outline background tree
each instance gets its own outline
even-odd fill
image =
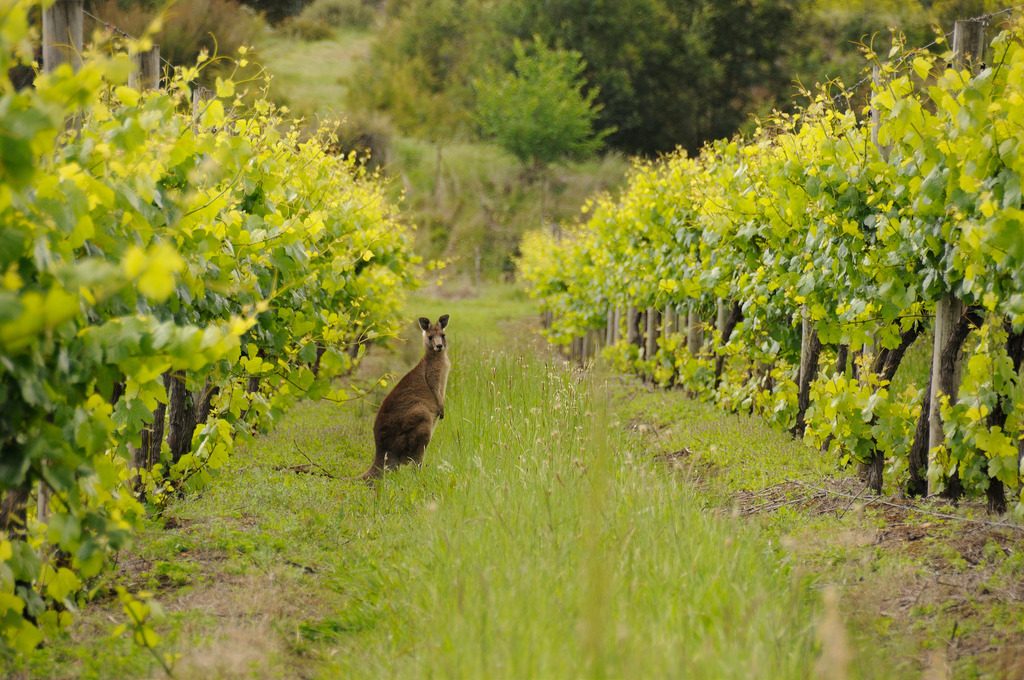
[[[751,111],[771,107],[789,76],[782,70],[782,58],[793,30],[793,2],[748,0],[525,0],[503,5],[499,20],[506,31],[523,39],[536,34],[542,39],[578,51],[587,62],[586,78],[601,90],[601,124],[617,128],[608,140],[609,145],[630,153],[653,154],[681,145],[695,151],[705,140],[731,135],[747,119]]]
[[[359,66],[351,79],[349,102],[354,108],[387,112],[396,128],[404,134],[435,140],[453,138],[466,129],[473,105],[471,82],[492,62],[483,46],[494,43],[490,23],[486,18],[486,3],[481,0],[409,0],[386,22],[373,46],[370,58]]]
[[[597,88],[586,89],[585,64],[577,52],[548,48],[539,38],[535,38],[530,50],[518,39],[513,43],[514,66],[512,71],[477,81],[477,121],[483,135],[494,139],[499,145],[518,159],[527,170],[527,178],[541,181],[541,217],[546,218],[548,166],[564,160],[582,160],[596,153],[611,130],[596,131],[595,126],[601,107],[596,104]]]
[[[358,66],[349,81],[349,105],[362,112],[384,112],[393,126],[402,134],[430,141],[435,149],[434,193],[436,201],[443,202],[443,147],[468,132],[473,106],[472,80],[491,62],[484,47],[497,41],[492,34],[493,24],[486,19],[488,4],[485,0],[410,0],[394,8],[375,42],[369,59]]]
[[[564,160],[582,160],[594,154],[611,130],[596,131],[595,126],[601,108],[596,102],[598,90],[594,88],[586,89],[585,64],[578,52],[549,48],[538,38],[528,49],[521,41],[515,41],[513,47],[515,62],[513,71],[477,81],[477,121],[484,136],[490,137],[527,167],[531,173],[540,174],[550,164]]]
[[[798,81],[810,88],[837,79],[849,86],[863,78],[864,60],[859,46],[871,46],[884,56],[890,49],[893,28],[905,35],[908,45],[920,46],[931,42],[934,37],[931,23],[939,19],[919,2],[902,0],[815,0],[805,4],[799,17],[785,65],[792,81]]]

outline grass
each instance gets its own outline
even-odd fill
[[[381,394],[345,405],[304,402],[274,430],[237,453],[231,468],[200,495],[176,501],[123,554],[116,579],[134,590],[152,590],[163,607],[161,652],[172,653],[178,677],[490,677],[897,678],[937,677],[980,678],[1021,677],[1024,542],[1015,531],[938,518],[933,511],[982,519],[977,507],[950,508],[927,503],[903,510],[866,497],[824,497],[809,487],[859,493],[857,483],[821,455],[752,418],[721,413],[676,391],[656,390],[597,368],[576,370],[538,347],[531,308],[520,292],[502,287],[464,298],[417,297],[409,303],[411,342],[390,353],[374,351],[363,369],[367,378],[407,368],[417,357],[414,318],[449,313],[453,364],[446,418],[439,425],[422,469],[400,469],[373,489],[347,480],[363,471],[371,459],[370,425]],[[147,678],[161,673],[151,655],[108,633],[122,615],[111,599],[102,597],[85,608],[68,635],[10,673],[14,677]]]
[[[285,35],[270,33],[258,47],[257,57],[273,76],[271,91],[278,100],[287,103],[297,115],[327,118],[336,118],[344,113],[347,94],[347,79],[352,73],[354,64],[367,54],[373,37],[366,31],[344,29],[338,31],[332,40],[306,42]]]
[[[768,428],[762,421],[747,415],[725,413],[715,405],[681,397],[679,393],[668,393],[629,378],[621,378],[618,390],[618,409],[623,418],[648,434],[649,443],[658,453],[667,454],[686,450],[685,461],[691,473],[714,484],[705,484],[705,492],[717,494],[708,504],[728,504],[739,491],[764,489],[790,480],[817,480],[834,472],[835,466],[833,462],[810,447],[798,445],[788,433]]]
[[[359,473],[370,461],[373,404],[304,403],[279,427],[236,456],[234,466],[201,495],[177,502],[141,537],[122,564],[122,580],[156,589],[167,616],[158,627],[182,677],[657,677],[683,674],[692,678],[805,677],[814,659],[814,594],[797,575],[783,549],[734,519],[705,512],[693,489],[651,462],[645,442],[623,427],[608,385],[599,374],[581,372],[535,351],[528,324],[529,308],[519,293],[505,291],[462,301],[418,300],[411,316],[449,313],[453,365],[446,419],[440,423],[422,469],[400,469],[375,487],[291,470],[307,456],[341,479]],[[33,674],[45,677],[141,677],[156,672],[152,658],[125,641],[103,635],[115,613],[110,602],[90,606],[64,643],[44,649],[33,661]]]
[[[818,590],[834,594],[847,636],[849,677],[864,678],[1001,678],[1024,677],[1024,626],[1024,587],[1020,586],[1024,560],[1024,535],[1019,527],[988,524],[999,519],[986,516],[983,501],[963,502],[956,508],[936,499],[916,501],[869,495],[851,471],[837,471],[834,461],[747,416],[725,414],[713,406],[688,399],[681,393],[657,390],[633,380],[622,379],[619,412],[701,490],[708,511],[738,514],[757,527],[760,538],[779,541],[801,574],[806,575]],[[928,382],[927,339],[919,339],[896,376],[898,380]]]

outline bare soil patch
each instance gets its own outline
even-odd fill
[[[1014,565],[1024,551],[1024,528],[1008,520],[985,516],[984,502],[965,502],[955,509],[936,499],[917,499],[873,495],[856,477],[825,479],[814,485],[794,480],[755,491],[743,491],[736,495],[733,514],[743,517],[767,516],[784,508],[837,523],[816,524],[783,542],[792,550],[821,569],[828,556],[843,550],[844,559],[819,575],[822,580],[838,587],[844,615],[851,626],[863,631],[882,630],[882,643],[902,647],[905,656],[908,641],[917,648],[920,670],[938,674],[934,677],[959,677],[966,668],[976,669],[983,677],[1024,678],[1024,629],[1018,623],[1024,612],[1024,580]]]

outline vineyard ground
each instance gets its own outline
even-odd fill
[[[863,677],[1024,677],[1024,533],[963,520],[986,520],[982,506],[908,505],[896,496],[870,497],[853,474],[841,473],[819,454],[753,418],[724,414],[677,391],[656,390],[598,367],[585,376],[552,359],[536,338],[530,304],[514,291],[503,289],[464,299],[417,298],[410,306],[412,316],[450,313],[454,368],[447,412],[422,470],[402,470],[373,490],[349,480],[369,464],[373,412],[382,392],[348,404],[307,403],[237,454],[232,468],[200,495],[176,501],[137,538],[109,582],[155,593],[163,609],[161,652],[174,653],[176,677],[504,677],[621,677],[626,670],[651,678],[686,667],[691,677],[806,677],[813,667],[833,677]],[[157,677],[162,673],[150,654],[108,633],[123,618],[113,598],[101,596],[83,611],[67,640],[44,649],[21,673],[26,677]],[[374,351],[360,370],[363,380],[410,366],[418,353],[415,339],[394,352]],[[555,463],[508,457],[523,448],[560,457]],[[839,618],[826,603],[837,597]]]
[[[632,378],[620,378],[621,414],[638,430],[650,437],[663,462],[701,490],[707,510],[741,518],[758,527],[763,536],[779,541],[819,588],[835,587],[853,647],[853,677],[920,677],[922,671],[934,672],[926,677],[987,678],[1024,678],[1024,526],[991,526],[982,500],[954,506],[938,500],[904,500],[895,488],[876,498],[854,474],[838,470],[815,451],[747,416],[725,416],[713,406],[688,399],[680,393],[653,389]]]

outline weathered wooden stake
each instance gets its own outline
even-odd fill
[[[930,387],[928,455],[929,465],[934,461],[935,448],[944,445],[945,439],[941,416],[941,394],[947,395],[951,402],[955,402],[959,384],[959,346],[954,353],[951,343],[957,342],[954,337],[957,326],[966,312],[964,304],[953,295],[949,295],[937,302],[936,309],[932,361],[932,378]],[[984,57],[985,43],[985,23],[981,20],[957,20],[954,27],[953,44],[953,65],[957,68],[970,68],[980,63]],[[954,497],[958,495],[960,483],[959,476],[955,472],[947,484]],[[929,478],[929,495],[936,492],[935,483]]]
[[[674,332],[676,321],[676,315],[674,306],[668,303],[665,308],[662,325],[662,337],[667,338],[670,334]]]
[[[194,85],[192,92],[192,110],[193,128],[194,132],[198,133],[200,119],[204,110],[202,104],[212,98],[213,93],[205,87],[198,85]]]
[[[955,370],[942,374],[942,356],[949,343],[952,330],[965,310],[962,302],[952,296],[948,296],[937,302],[936,309],[931,370],[932,375],[929,398],[929,436],[928,440],[929,464],[933,461],[935,449],[943,444],[945,440],[942,424],[940,395],[945,394],[954,400],[957,387]],[[929,481],[929,494],[935,493],[934,482]]]
[[[83,40],[84,0],[57,0],[43,11],[43,70],[50,73],[63,63],[69,63],[76,72],[80,68]]]
[[[800,364],[798,371],[798,406],[793,434],[798,437],[803,437],[806,425],[806,412],[809,407],[810,393],[810,386],[817,373],[821,348],[821,344],[806,307],[801,309],[801,341]]]
[[[158,45],[154,45],[150,50],[134,55],[135,67],[129,76],[129,86],[141,90],[158,89],[160,85],[161,74],[160,59],[160,49]]]
[[[961,69],[966,68],[976,69],[983,61],[987,45],[985,32],[986,26],[986,20],[982,19],[956,20],[954,28],[952,47],[953,47],[954,67]]]
[[[170,450],[172,463],[176,463],[190,450],[192,437],[196,426],[196,409],[191,395],[186,388],[186,373],[182,370],[167,372],[164,381],[168,396],[168,412],[167,441]]]
[[[53,4],[43,10],[42,16],[43,68],[44,72],[52,72],[62,64],[67,63],[77,72],[81,66],[81,59],[83,40],[84,0],[56,0]],[[37,485],[37,517],[42,522],[47,522],[49,515],[50,488],[41,482]],[[74,117],[67,124],[72,130],[76,125]]]
[[[691,303],[688,308],[687,313],[687,347],[690,354],[695,357],[700,353],[703,343],[703,327],[697,309],[696,303]]]
[[[641,346],[642,341],[639,329],[639,321],[640,314],[635,306],[631,305],[627,309],[627,327],[626,331],[627,342],[633,345]]]
[[[654,308],[648,308],[646,315],[645,353],[644,358],[649,360],[654,357],[657,351],[658,323],[659,312]]]

